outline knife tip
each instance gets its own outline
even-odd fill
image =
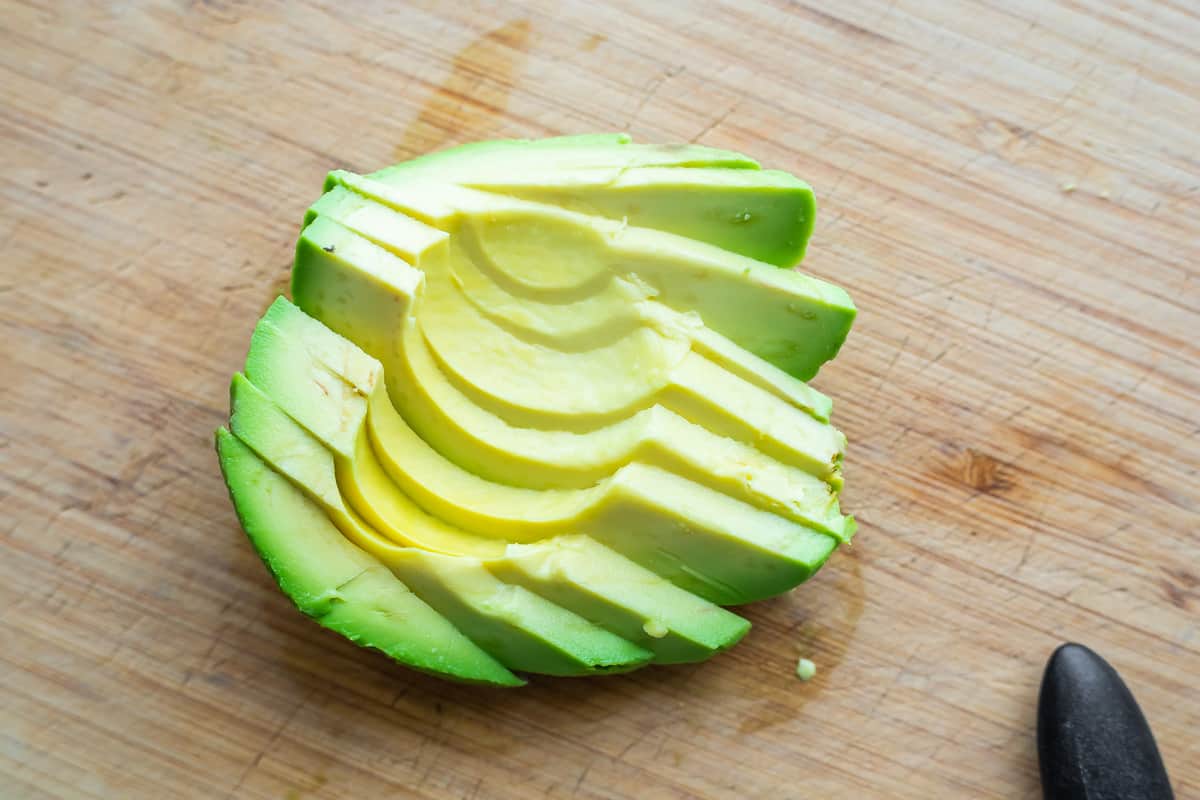
[[[1174,800],[1165,768],[1148,724],[1130,690],[1113,667],[1097,653],[1082,644],[1070,642],[1056,648],[1047,663],[1040,690],[1038,710],[1038,751],[1045,800]]]

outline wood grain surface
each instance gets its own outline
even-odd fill
[[[1088,642],[1121,669],[1153,724],[1180,798],[1200,798],[1200,346],[1200,7],[1190,0],[898,0],[696,3],[83,2],[3,0],[0,24],[0,798],[1038,798],[1033,711],[1043,659],[1063,639]],[[226,415],[228,377],[241,364],[255,319],[286,286],[297,225],[330,168],[366,171],[455,142],[621,129],[645,141],[692,141],[740,150],[811,181],[822,209],[805,269],[849,288],[861,314],[841,356],[815,382],[836,400],[835,420],[850,436],[845,504],[863,523],[857,542],[794,594],[745,609],[755,628],[740,647],[710,663],[594,680],[537,680],[520,692],[470,689],[419,676],[318,628],[290,608],[240,533],[218,473],[210,436]],[[817,663],[817,679],[802,684],[793,673],[800,654]]]

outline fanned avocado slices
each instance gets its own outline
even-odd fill
[[[833,403],[804,382],[839,350],[856,312],[844,290],[790,269],[803,255],[816,211],[809,186],[735,153],[694,146],[648,146],[618,134],[469,144],[363,176],[335,171],[307,215],[296,251],[291,302],[279,297],[255,328],[244,372],[233,377],[230,426],[216,434],[221,465],[242,525],[286,594],[318,622],[417,669],[454,680],[505,686],[522,684],[518,672],[573,676],[625,671],[647,664],[700,661],[738,642],[750,624],[722,607],[784,593],[812,575],[856,527],[838,506],[845,439],[829,422]]]

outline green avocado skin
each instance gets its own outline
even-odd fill
[[[362,646],[373,648],[412,668],[455,681],[504,687],[520,686],[525,683],[469,639],[412,592],[376,560],[347,541],[313,502],[267,465],[251,449],[222,427],[215,436],[221,469],[243,529],[282,590],[304,614]]]

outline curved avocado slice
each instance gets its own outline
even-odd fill
[[[587,462],[596,453],[628,454],[632,426],[623,424],[629,417],[607,415],[609,423],[598,428],[581,404],[614,386],[619,393],[635,385],[625,376],[631,363],[639,364],[636,394],[643,395],[629,411],[633,413],[657,402],[714,433],[754,446],[765,454],[840,487],[840,463],[845,440],[841,433],[769,389],[748,381],[697,352],[686,350],[664,374],[648,368],[654,350],[644,350],[641,360],[611,359],[599,369],[610,377],[601,379],[583,370],[568,374],[572,355],[536,345],[523,348],[499,328],[470,327],[482,320],[470,309],[446,317],[442,329],[454,338],[447,352],[468,353],[475,365],[466,371],[488,376],[499,392],[512,388],[518,370],[527,376],[525,395],[561,403],[568,384],[580,399],[572,413],[539,414],[528,408],[514,415],[512,406],[484,408],[477,393],[439,373],[445,363],[431,351],[428,324],[418,331],[405,324],[409,314],[426,323],[433,274],[445,273],[446,239],[422,233],[410,237],[403,230],[411,221],[381,230],[389,219],[383,210],[370,215],[354,214],[348,221],[384,237],[390,231],[392,249],[409,254],[427,276],[397,256],[326,217],[317,216],[300,237],[292,291],[302,307],[385,362],[392,398],[423,436],[457,460],[501,454],[508,479],[533,487],[555,485],[578,486],[598,473]],[[551,443],[522,444],[514,429],[558,427],[579,435],[564,459],[555,460]],[[507,453],[526,463],[524,471],[511,473]],[[646,380],[661,384],[646,397]],[[742,364],[760,361],[742,350]],[[722,358],[729,360],[737,356],[731,343]],[[428,259],[415,249],[428,243]],[[552,357],[564,361],[555,374]],[[570,428],[590,418],[594,425]],[[497,475],[497,469],[485,467],[485,475]],[[431,407],[443,409],[431,417]]]
[[[534,170],[501,177],[466,178],[463,185],[619,221],[700,241],[768,264],[789,267],[802,260],[815,221],[816,209],[811,186],[785,172],[749,169],[654,167],[633,167],[613,176],[600,169],[546,172]]]
[[[786,173],[761,169],[757,163],[741,154],[694,145],[637,145],[625,134],[570,137],[533,141],[516,140],[479,143],[453,148],[374,173],[369,178],[394,185],[425,182],[452,183],[559,206],[705,242],[777,266],[792,266],[801,260],[815,220],[815,203],[810,186]]]
[[[377,560],[347,541],[313,502],[264,463],[251,449],[222,427],[215,436],[220,465],[242,527],[281,588],[302,612],[359,644],[380,650],[395,660],[419,670],[455,680],[501,686],[518,686],[524,683],[407,588]]]
[[[458,182],[474,177],[511,175],[535,167],[548,171],[586,169],[607,169],[616,174],[633,167],[709,167],[756,170],[761,167],[757,162],[739,153],[698,145],[636,145],[626,133],[610,133],[552,137],[533,140],[511,139],[467,143],[415,158],[372,173],[371,178],[386,182],[399,182],[432,176],[443,182],[448,180]]]
[[[508,582],[521,585],[654,652],[656,663],[682,663],[702,660],[737,643],[750,628],[750,622],[680,588],[586,536],[563,536],[532,545],[510,545],[504,558],[488,562],[489,569]]]

